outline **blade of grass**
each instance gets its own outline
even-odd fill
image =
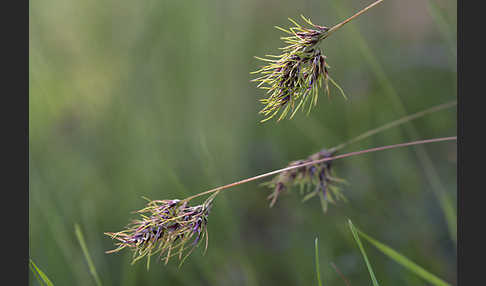
[[[97,273],[94,265],[92,261],[85,242],[81,229],[78,224],[75,224],[74,227],[76,236],[79,242],[81,247],[87,263],[91,274],[93,277],[95,281],[98,286],[101,286],[102,284]]]
[[[53,284],[44,272],[39,269],[33,261],[32,259],[29,259],[30,261],[29,265],[31,270],[34,274],[41,285],[53,286]]]
[[[315,257],[316,271],[318,283],[319,286],[322,286],[321,278],[320,273],[319,261],[318,246],[318,239],[316,236],[315,243]]]
[[[348,223],[351,231],[356,242],[357,243],[362,255],[364,259],[370,275],[374,286],[379,286],[378,282],[375,276],[372,268],[365,251],[363,246],[360,240],[357,232],[354,226],[351,221],[351,220],[348,219]]]
[[[43,285],[42,281],[38,273],[35,269],[31,263],[29,263],[29,267],[31,271],[35,277],[37,281],[38,281],[40,285]]]
[[[407,269],[418,276],[432,284],[438,286],[448,286],[450,285],[436,276],[410,260],[406,257],[384,244],[376,240],[364,233],[360,230],[356,229],[359,235],[366,240],[391,259],[400,264]]]

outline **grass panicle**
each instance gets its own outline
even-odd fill
[[[328,71],[330,67],[327,63],[327,58],[318,46],[321,41],[327,37],[329,28],[312,23],[311,20],[301,15],[301,17],[309,27],[306,27],[289,18],[289,19],[295,26],[288,29],[277,27],[276,28],[289,35],[281,38],[287,45],[282,49],[282,54],[278,55],[267,55],[267,58],[255,57],[268,64],[251,73],[261,75],[251,81],[258,82],[258,87],[267,91],[268,97],[260,100],[265,106],[260,112],[266,117],[262,122],[269,120],[279,113],[278,121],[288,116],[292,118],[301,107],[304,110],[308,104],[308,113],[317,103],[319,95],[319,90],[323,85],[327,95],[330,96],[329,86],[329,82],[337,86],[340,91],[342,90],[335,81],[330,78]]]
[[[271,194],[267,197],[270,201],[270,207],[274,206],[280,194],[285,190],[289,190],[293,187],[300,187],[300,194],[304,196],[302,200],[304,202],[314,197],[319,196],[323,212],[327,211],[328,202],[334,203],[338,200],[346,200],[337,184],[347,183],[345,180],[335,177],[332,168],[332,161],[330,160],[311,165],[307,165],[301,168],[284,171],[277,175],[270,181],[262,184],[273,189]],[[331,158],[336,154],[325,149],[311,155],[307,159],[294,161],[289,164],[288,167],[296,166],[327,158]]]
[[[178,256],[181,265],[198,245],[202,239],[206,238],[205,252],[208,245],[208,233],[207,228],[208,218],[214,199],[221,191],[246,183],[275,175],[279,175],[265,184],[275,189],[269,197],[272,207],[281,191],[289,186],[297,184],[304,186],[314,185],[315,189],[311,191],[302,199],[305,201],[316,195],[320,196],[324,213],[327,207],[327,202],[333,202],[338,199],[345,199],[336,186],[332,187],[332,183],[346,183],[346,181],[333,176],[331,172],[331,162],[338,159],[379,151],[423,144],[457,140],[456,136],[450,137],[436,138],[409,142],[372,148],[339,155],[334,155],[331,151],[324,150],[312,155],[308,159],[293,162],[288,167],[241,180],[190,196],[182,200],[148,200],[147,206],[137,212],[141,218],[133,221],[123,230],[119,232],[105,232],[106,235],[117,241],[117,248],[105,252],[114,253],[128,247],[133,250],[133,257],[132,264],[147,256],[147,269],[149,268],[151,256],[157,254],[167,264],[169,259],[174,256]],[[210,195],[203,204],[190,207],[189,203],[192,199],[206,195]]]
[[[345,98],[347,98],[342,88],[329,75],[329,66],[326,57],[319,46],[322,41],[349,22],[356,18],[384,0],[377,0],[352,16],[330,28],[312,23],[310,18],[300,15],[305,24],[300,24],[295,20],[288,18],[294,26],[287,29],[276,26],[274,27],[287,35],[280,38],[287,45],[279,50],[283,52],[279,55],[267,55],[266,58],[254,57],[266,63],[266,64],[250,74],[259,74],[259,76],[251,81],[258,82],[257,87],[266,90],[268,97],[260,100],[264,107],[260,112],[265,118],[260,122],[264,122],[280,114],[277,121],[287,117],[291,119],[300,108],[307,109],[307,115],[313,106],[317,105],[320,87],[324,87],[325,92],[330,98],[329,82],[335,86]]]
[[[175,199],[173,200],[149,200],[146,207],[136,212],[140,215],[140,219],[134,220],[122,231],[114,233],[110,232],[104,233],[117,241],[117,248],[106,252],[111,253],[117,252],[127,247],[133,250],[133,257],[132,264],[141,259],[147,256],[147,269],[149,268],[151,256],[158,254],[160,258],[167,264],[170,258],[176,256],[180,259],[179,267],[205,237],[205,250],[207,249],[208,243],[207,225],[208,221],[208,217],[215,197],[218,193],[213,193],[202,205],[190,206],[188,201]]]

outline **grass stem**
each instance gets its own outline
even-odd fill
[[[416,113],[411,115],[405,116],[397,120],[390,122],[379,127],[368,131],[363,133],[356,137],[348,141],[330,149],[333,151],[337,151],[346,147],[351,144],[365,139],[376,134],[408,122],[412,120],[417,119],[431,113],[437,112],[441,110],[449,108],[457,105],[457,101],[455,100],[450,102],[449,102],[438,105]]]
[[[286,171],[312,165],[343,158],[374,152],[403,147],[437,142],[458,140],[456,136],[451,137],[447,137],[421,140],[397,144],[378,147],[373,148],[359,151],[352,152],[331,157],[308,162],[302,164],[284,168],[259,175],[232,183],[209,190],[189,197],[182,201],[188,201],[194,198],[198,197],[219,191],[223,190],[246,183],[257,180],[280,173]]]
[[[358,12],[352,16],[341,22],[335,25],[329,29],[327,34],[326,38],[332,33],[334,32],[343,26],[347,23],[356,18],[370,9],[384,1],[385,0],[378,0]]]

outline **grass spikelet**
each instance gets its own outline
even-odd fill
[[[280,49],[283,53],[274,60],[263,58],[256,58],[269,64],[249,74],[261,74],[261,76],[252,80],[259,83],[257,87],[267,90],[268,97],[261,101],[265,106],[260,112],[265,118],[260,122],[264,122],[280,114],[277,121],[289,116],[290,120],[301,107],[305,111],[305,104],[309,104],[308,113],[317,103],[320,88],[324,86],[324,91],[330,98],[329,81],[338,89],[345,99],[347,98],[343,90],[334,80],[329,77],[328,71],[330,67],[327,63],[325,56],[319,46],[322,41],[349,22],[358,17],[384,0],[377,0],[345,20],[329,28],[312,23],[310,18],[300,15],[305,24],[301,25],[291,18],[287,18],[294,26],[287,29],[278,26],[274,27],[288,35],[280,38],[287,45]]]
[[[301,16],[309,28],[303,26],[299,24],[291,18],[288,20],[295,25],[287,29],[275,26],[275,28],[291,36],[280,37],[288,45],[280,49],[284,52],[278,56],[272,56],[273,59],[254,57],[267,63],[267,65],[250,74],[261,74],[261,76],[252,81],[259,82],[257,87],[267,90],[268,98],[260,101],[266,106],[259,112],[266,117],[260,122],[264,122],[280,114],[277,121],[279,121],[286,117],[292,118],[300,108],[305,108],[305,103],[309,104],[308,109],[310,113],[311,107],[316,105],[319,94],[319,90],[323,85],[326,94],[330,96],[328,83],[330,79],[328,73],[329,66],[326,61],[326,57],[318,46],[321,40],[327,37],[329,28],[314,24],[308,19],[303,16]],[[333,80],[332,83],[338,86]]]
[[[133,251],[133,257],[132,264],[147,256],[147,269],[149,268],[151,256],[159,254],[160,260],[162,260],[167,264],[170,258],[176,256],[180,259],[179,267],[189,255],[198,245],[203,238],[206,237],[206,249],[208,242],[207,230],[208,216],[214,199],[217,193],[213,193],[202,205],[190,206],[188,200],[149,200],[146,207],[136,212],[140,215],[141,219],[134,220],[122,231],[114,233],[110,232],[104,233],[116,241],[117,248],[105,252],[112,253],[117,252],[127,247]]]
[[[300,193],[304,196],[302,200],[304,202],[314,197],[319,196],[323,212],[326,212],[328,203],[334,203],[338,200],[346,200],[340,189],[337,185],[339,183],[346,183],[345,180],[335,177],[331,169],[332,161],[326,161],[324,162],[306,166],[301,168],[293,169],[282,172],[276,176],[270,181],[262,184],[273,189],[272,193],[267,197],[270,201],[270,207],[273,207],[282,191],[287,190],[293,187],[300,187]],[[326,158],[331,158],[335,153],[324,149],[319,152],[313,154],[304,160],[299,160],[291,162],[288,167],[295,166]]]

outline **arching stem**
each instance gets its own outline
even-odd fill
[[[457,140],[456,136],[452,137],[448,137],[429,139],[416,141],[384,146],[358,151],[343,154],[328,158],[325,158],[281,169],[273,171],[245,179],[229,184],[212,189],[189,197],[182,201],[189,201],[194,198],[209,194],[227,189],[246,183],[257,180],[280,173],[286,171],[312,165],[343,158],[374,152],[397,148],[430,143],[446,141],[450,141]]]
[[[346,147],[351,144],[365,139],[376,134],[397,126],[401,125],[415,119],[417,119],[431,113],[435,112],[452,107],[458,104],[456,100],[442,104],[441,104],[413,114],[406,116],[394,121],[390,122],[379,127],[368,131],[348,141],[328,150],[331,151],[337,151]]]

